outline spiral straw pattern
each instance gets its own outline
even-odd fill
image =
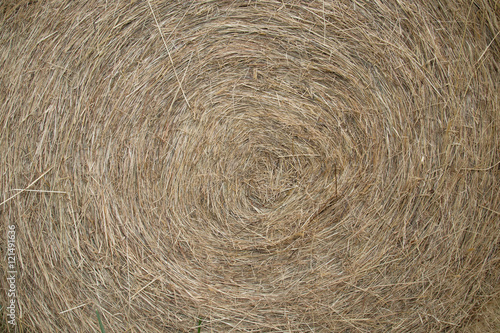
[[[0,5],[0,170],[1,176],[0,217],[3,236],[11,223],[17,225],[18,322],[35,331],[97,331],[95,311],[99,311],[108,332],[193,332],[200,322],[202,332],[459,332],[483,312],[485,304],[498,297],[500,208],[499,190],[500,150],[499,124],[500,6],[494,1],[155,1],[7,1]],[[7,240],[1,237],[2,252]]]

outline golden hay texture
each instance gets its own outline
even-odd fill
[[[0,236],[2,273],[6,271],[7,227],[16,226],[17,323],[38,332],[98,332],[96,310],[100,312],[106,332],[194,332],[200,322],[203,332],[461,332],[498,299],[500,267],[500,134],[500,5],[496,0],[370,1],[129,1],[9,0],[0,4]],[[5,307],[8,300],[6,274],[2,274],[0,303]],[[496,330],[492,320],[484,330]]]

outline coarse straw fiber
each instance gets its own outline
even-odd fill
[[[500,274],[500,4],[497,0],[257,1],[135,1],[3,0],[0,4],[0,240],[2,270],[0,304],[7,305],[6,254],[8,225],[16,225],[17,323],[34,332],[100,332],[96,310],[107,332],[196,332],[237,332],[469,332],[469,325],[498,308]],[[499,323],[490,319],[480,332],[498,332]]]

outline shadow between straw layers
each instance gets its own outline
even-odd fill
[[[283,3],[279,1],[38,1],[3,1],[0,7],[0,96],[1,252],[6,251],[7,225],[16,224],[18,321],[38,332],[97,331],[95,311],[99,310],[107,332],[193,332],[202,317],[202,332],[461,332],[499,292],[499,238],[500,102],[499,98],[500,6],[496,1],[327,1]],[[5,291],[1,293],[2,305],[8,301]],[[7,290],[6,278],[1,279],[2,290]],[[8,266],[2,254],[2,271]]]

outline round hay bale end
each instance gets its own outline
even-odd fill
[[[500,265],[500,135],[500,4],[494,0],[462,1],[183,1],[131,0],[124,1],[6,0],[0,3],[0,240],[2,273],[0,301],[4,323],[10,318],[5,310],[14,299],[16,324],[35,332],[99,332],[99,319],[107,332],[281,332],[469,332],[472,324],[498,308]],[[500,323],[487,318],[483,331],[498,331]],[[15,297],[8,293],[15,280]]]

